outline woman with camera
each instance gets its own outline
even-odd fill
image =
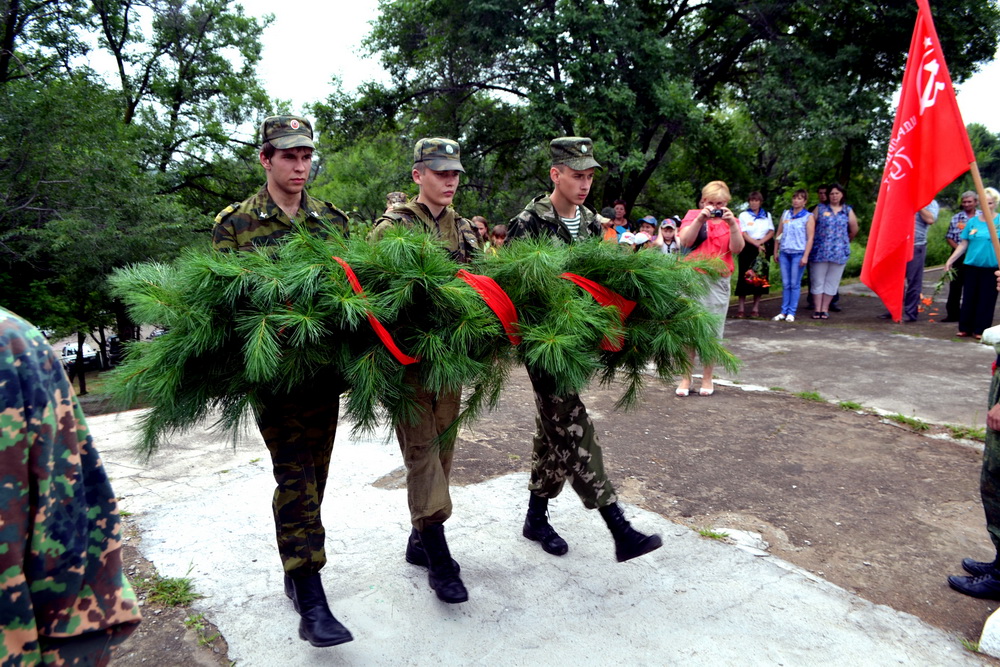
[[[703,187],[701,200],[702,210],[690,210],[681,222],[678,240],[681,248],[691,248],[687,258],[698,260],[714,260],[719,273],[716,277],[706,276],[708,290],[701,303],[709,313],[717,317],[716,333],[719,338],[723,337],[725,320],[730,298],[730,277],[734,269],[733,257],[741,252],[745,244],[738,219],[727,206],[732,197],[728,187],[723,181],[714,181]],[[711,396],[714,392],[712,377],[713,368],[712,364],[704,364],[699,396]],[[678,396],[689,396],[692,379],[690,373],[682,378],[676,390]]]
[[[829,306],[838,289],[847,262],[850,256],[850,242],[858,232],[858,223],[853,209],[845,203],[845,192],[842,186],[835,183],[828,187],[828,203],[819,203],[815,210],[815,235],[813,247],[809,259],[809,267],[811,283],[810,292],[813,297],[814,309],[813,319],[829,319]]]

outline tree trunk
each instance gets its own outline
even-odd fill
[[[78,396],[83,396],[87,394],[86,383],[86,375],[83,360],[83,348],[85,340],[85,334],[79,330],[77,333],[77,355],[73,365],[78,378],[79,384],[79,388]]]

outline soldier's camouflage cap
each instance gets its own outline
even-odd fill
[[[299,147],[315,148],[313,141],[313,130],[310,122],[306,119],[301,117],[288,115],[280,115],[266,118],[262,123],[260,129],[262,143],[269,142],[277,149],[287,149]]]
[[[397,191],[387,193],[386,198],[387,205],[401,204],[405,204],[408,200],[406,193]]]
[[[460,161],[460,147],[458,143],[452,140],[443,138],[424,138],[417,141],[414,147],[413,163],[424,163],[431,169],[435,171],[465,171]]]
[[[580,171],[590,168],[601,168],[601,165],[593,158],[593,144],[591,139],[586,137],[559,137],[550,141],[551,166],[565,165],[576,171]]]

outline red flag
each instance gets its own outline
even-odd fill
[[[933,22],[927,0],[917,0],[918,14],[905,69],[900,100],[895,119],[860,279],[882,299],[895,321],[901,318],[906,263],[912,258],[915,213],[931,202],[938,192],[967,170],[975,159],[961,115]]]

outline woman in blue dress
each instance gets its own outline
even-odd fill
[[[858,232],[858,221],[852,208],[845,203],[845,192],[842,186],[835,183],[828,187],[828,203],[822,203],[817,206],[815,212],[815,233],[814,242],[809,259],[809,268],[811,280],[810,292],[813,298],[814,308],[812,319],[829,319],[829,306],[838,289],[847,262],[850,255],[850,242]]]

